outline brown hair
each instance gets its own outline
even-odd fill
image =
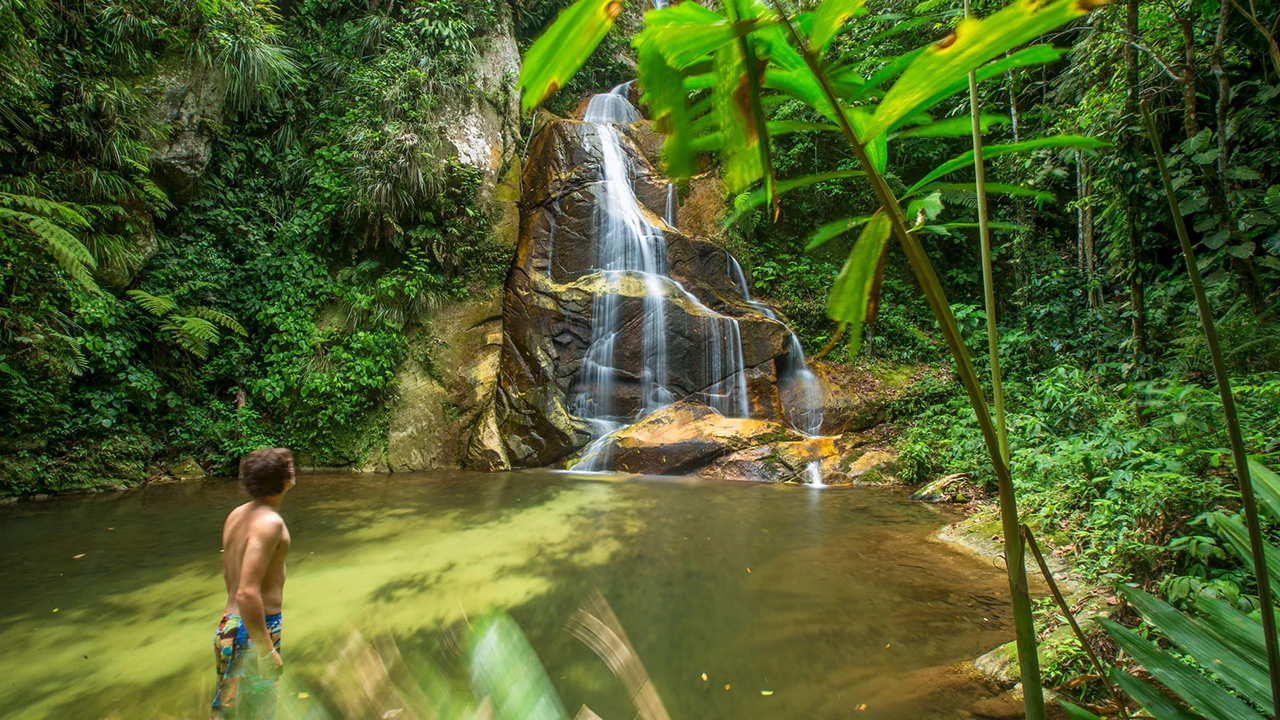
[[[243,458],[240,463],[240,479],[251,496],[260,498],[278,494],[284,491],[286,481],[289,476],[291,462],[293,458],[291,450],[285,448],[269,448],[253,451]]]

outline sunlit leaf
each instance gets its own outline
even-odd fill
[[[1253,487],[1255,494],[1261,505],[1271,516],[1273,520],[1280,521],[1280,476],[1262,464],[1253,460],[1249,460],[1248,464]]]
[[[939,192],[935,191],[912,201],[908,206],[906,213],[908,222],[914,222],[921,225],[926,221],[931,221],[937,218],[944,208]]]
[[[1150,684],[1116,668],[1112,668],[1110,675],[1123,692],[1136,700],[1158,720],[1204,720],[1201,716],[1188,710],[1166,694]]]
[[[864,0],[824,0],[814,14],[813,25],[809,35],[808,42],[810,50],[816,55],[820,55],[848,19],[863,11]]]
[[[523,720],[527,718],[538,718],[548,720],[568,720],[568,714],[531,645],[513,619],[504,613],[495,612],[478,618],[472,625],[466,643],[470,664],[470,676],[478,699],[490,698],[494,720]]]
[[[811,236],[805,248],[806,252],[820,246],[826,242],[868,222],[872,216],[860,216],[851,218],[845,218],[827,223],[817,229]]]
[[[868,130],[871,135],[887,132],[901,119],[928,107],[938,100],[938,88],[950,86],[991,60],[1075,18],[1083,16],[1096,4],[1098,0],[1014,0],[1004,9],[982,20],[970,17],[961,20],[953,32],[943,40],[925,49],[903,73],[878,107],[874,123]]]
[[[958,117],[928,123],[894,133],[894,138],[923,137],[957,137],[970,135],[972,131],[972,120],[968,117]],[[986,132],[995,124],[1009,123],[1009,117],[1002,115],[981,115],[981,131]]]
[[[668,175],[676,179],[691,177],[696,171],[696,158],[690,144],[694,131],[692,127],[693,112],[689,108],[679,72],[670,66],[664,56],[652,42],[645,42],[638,45],[638,67],[642,91],[641,101],[647,108],[657,130],[666,135],[663,150]]]
[[[828,316],[838,322],[846,323],[850,334],[850,354],[856,354],[860,346],[863,321],[873,312],[873,296],[877,295],[891,226],[888,214],[882,211],[875,214],[868,222],[851,250],[845,263],[833,284],[828,303]]]
[[[522,107],[525,112],[530,112],[567,83],[592,53],[613,25],[622,8],[621,0],[579,0],[574,4],[561,12],[554,23],[544,32],[525,54],[518,84],[522,91]]]
[[[984,159],[1012,153],[1045,148],[1061,148],[1070,147],[1088,150],[1109,147],[1109,143],[1091,137],[1071,135],[1061,135],[1014,143],[988,146],[983,148]],[[974,165],[974,152],[970,150],[942,164],[913,185],[903,194],[904,198],[917,192],[933,181],[952,172]]]

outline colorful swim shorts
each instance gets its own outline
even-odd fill
[[[240,720],[270,720],[274,717],[279,672],[260,672],[252,640],[238,614],[227,613],[222,618],[215,636],[215,649],[218,684],[212,704],[211,719],[233,718]],[[276,649],[280,649],[281,613],[265,616],[267,629]]]

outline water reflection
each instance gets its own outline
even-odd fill
[[[506,608],[523,629],[567,708],[589,707],[606,719],[633,717],[635,710],[610,670],[564,626],[595,589],[608,599],[675,718],[844,717],[855,700],[868,703],[867,717],[954,717],[954,702],[929,700],[947,681],[918,688],[902,680],[978,653],[1010,637],[999,599],[1006,592],[1000,572],[928,541],[943,520],[935,510],[875,489],[812,489],[663,479],[618,481],[539,472],[496,475],[443,474],[406,477],[304,476],[284,506],[294,537],[286,599],[285,655],[290,683],[316,677],[332,659],[332,643],[354,629],[395,638],[409,665],[456,667],[459,628],[488,608]],[[240,500],[234,483],[215,481],[0,508],[0,633],[0,705],[14,718],[202,716],[214,680],[207,646],[222,604],[218,534],[223,515]]]

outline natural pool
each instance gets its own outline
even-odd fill
[[[947,668],[1011,638],[1003,572],[929,539],[950,516],[885,489],[761,485],[522,472],[488,475],[452,472],[403,476],[303,475],[283,506],[293,537],[286,590],[283,640],[287,671],[278,718],[303,717],[316,698],[298,699],[302,681],[335,655],[334,643],[355,628],[368,635],[391,633],[407,658],[424,657],[447,666],[458,623],[492,606],[508,610],[528,635],[571,715],[584,703],[607,720],[634,717],[624,689],[593,652],[564,630],[566,621],[594,589],[602,592],[624,626],[673,718],[953,718],[984,689]],[[243,497],[236,482],[213,480],[0,507],[0,707],[5,718],[206,717],[213,680],[211,638],[224,601],[219,550],[221,520]]]

